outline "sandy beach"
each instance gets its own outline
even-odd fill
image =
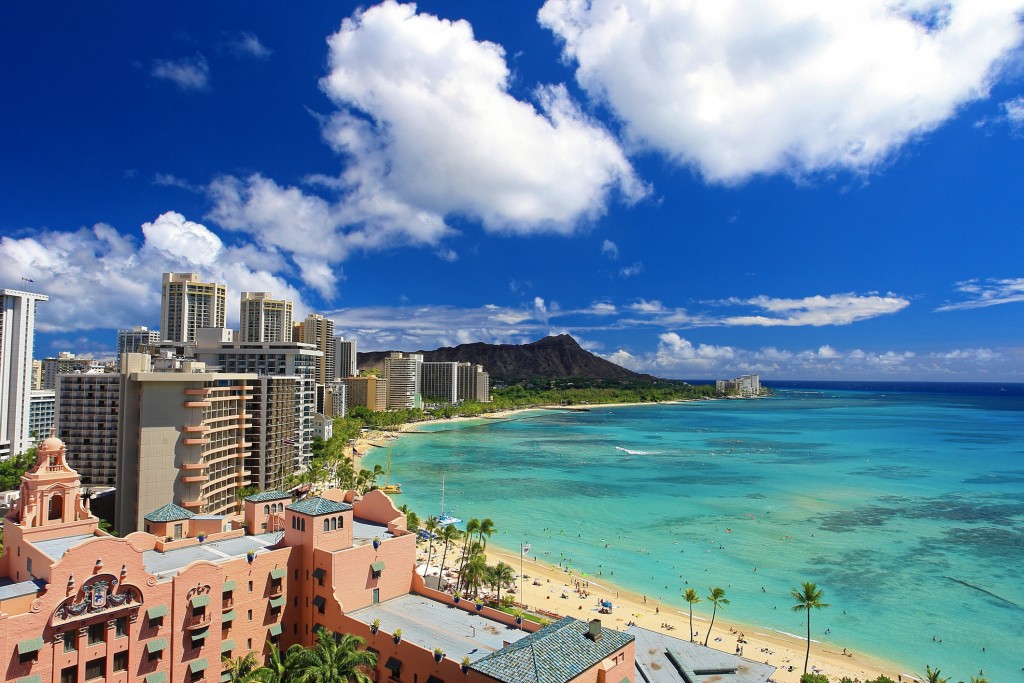
[[[625,630],[631,622],[647,629],[670,634],[681,639],[687,638],[689,616],[687,612],[648,600],[642,595],[623,590],[603,578],[599,581],[542,561],[527,557],[522,559],[522,594],[515,586],[516,600],[528,609],[584,619],[599,618],[609,627]],[[729,621],[726,608],[718,611],[707,646],[778,667],[772,679],[781,683],[797,683],[802,673],[806,647],[805,639]],[[884,674],[895,680],[912,678],[894,664],[873,658],[864,653],[845,651],[812,641],[809,669],[823,673],[836,683],[843,677],[864,681]],[[694,639],[703,644],[710,621],[710,604],[705,600],[695,606],[693,617]],[[518,554],[487,546],[488,564],[504,562],[520,573],[521,559]],[[460,553],[451,546],[448,552],[445,570],[447,576]],[[599,614],[600,601],[611,601],[614,606],[611,614]],[[431,565],[436,568],[439,564],[438,554],[443,546],[435,544]],[[427,546],[421,543],[418,562],[426,562]],[[707,588],[697,591],[704,598]],[[801,619],[794,615],[795,622]]]

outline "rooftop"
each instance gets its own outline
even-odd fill
[[[636,650],[635,665],[639,675],[636,679],[652,683],[763,683],[769,679],[776,669],[772,666],[726,653],[634,626],[626,632],[636,638]]]
[[[95,534],[77,534],[69,536],[31,542],[34,547],[54,561],[59,560],[70,549],[89,539],[96,538]]]
[[[281,491],[264,491],[246,497],[244,501],[258,503],[268,502],[286,499],[291,499],[291,494]]]
[[[368,626],[376,617],[380,619],[382,631],[393,633],[395,629],[402,628],[402,639],[431,651],[439,646],[451,660],[460,661],[466,655],[473,662],[502,648],[505,644],[523,638],[527,633],[474,613],[444,604],[419,595],[407,594],[387,601],[348,613],[349,617]]]
[[[383,541],[394,536],[388,529],[387,525],[365,520],[353,519],[353,545],[364,545],[371,542],[375,538],[379,538]]]
[[[162,578],[168,578],[186,566],[196,561],[205,561],[216,563],[243,557],[251,550],[257,552],[271,548],[277,542],[279,533],[268,533],[209,542],[166,551],[151,550],[143,552],[143,559],[145,570]]]
[[[287,506],[286,509],[290,510],[311,516],[316,516],[349,511],[353,509],[350,504],[332,501],[318,496],[315,496],[298,501]]]
[[[570,617],[565,617],[521,639],[505,648],[471,664],[472,669],[503,683],[566,683],[634,641],[633,635],[607,628],[603,629],[599,639],[593,640],[587,637],[589,623]]]
[[[179,521],[192,518],[195,514],[186,509],[169,502],[168,504],[145,515],[144,520],[157,523]]]
[[[45,581],[36,579],[14,583],[11,579],[5,577],[0,579],[0,600],[4,600],[22,596],[35,594],[44,589],[46,585]]]

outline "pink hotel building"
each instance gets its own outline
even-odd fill
[[[312,646],[317,629],[359,635],[379,657],[373,680],[415,683],[534,683],[623,683],[720,680],[729,683],[763,683],[775,669],[635,627],[624,633],[568,617],[542,628],[527,621],[518,626],[512,616],[428,589],[415,571],[416,535],[405,530],[405,518],[380,490],[362,496],[337,490],[293,502],[289,493],[263,492],[246,498],[242,516],[199,515],[169,504],[145,516],[145,530],[119,539],[102,532],[81,495],[79,475],[66,464],[64,443],[52,437],[39,444],[37,464],[22,479],[20,500],[5,520],[0,572],[0,649],[4,681],[20,683],[76,683],[88,681],[179,683],[230,681],[226,661],[254,651],[262,662],[268,647]]]

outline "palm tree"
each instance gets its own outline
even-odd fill
[[[460,578],[463,588],[467,593],[471,591],[474,597],[478,595],[480,586],[486,582],[488,573],[488,569],[485,556],[480,553],[473,553],[464,565],[462,571]],[[477,543],[473,543],[472,545],[479,547]]]
[[[258,672],[260,668],[258,660],[254,652],[249,651],[245,656],[232,659],[226,656],[222,656],[222,661],[228,665],[228,671],[231,683],[251,683],[261,680]]]
[[[271,641],[267,640],[266,645],[269,650],[267,663],[257,668],[254,672],[257,680],[263,683],[284,683],[286,669],[285,661],[282,657],[279,649]]]
[[[947,683],[948,678],[944,678],[940,677],[940,669],[932,669],[930,665],[926,665],[926,678],[927,683]]]
[[[692,605],[701,601],[701,598],[693,588],[688,588],[683,595],[685,601],[689,604],[689,622],[690,636],[689,640],[693,642],[692,609]]]
[[[440,539],[444,541],[444,548],[439,573],[438,590],[440,590],[442,577],[449,545],[451,543],[458,540],[462,533],[453,525],[445,525],[440,531]]]
[[[500,562],[493,568],[491,578],[496,587],[498,604],[501,605],[501,589],[503,585],[511,584],[515,579],[515,571],[511,566],[504,562]]]
[[[428,555],[426,567],[429,569],[432,555],[434,537],[439,528],[437,516],[429,516],[425,522],[425,529],[428,535]],[[426,577],[426,569],[424,575]]]
[[[472,537],[479,532],[480,522],[477,518],[471,518],[466,526],[465,535],[465,542],[463,546],[461,557],[460,567],[458,571],[460,577],[457,586],[457,590],[462,589],[462,572],[466,562],[466,559]]]
[[[487,542],[484,538],[485,535],[489,540],[490,537],[496,530],[494,523],[490,518],[484,518],[479,524],[478,535],[478,539],[484,548],[486,548]]]
[[[373,679],[368,674],[377,665],[377,654],[359,648],[366,642],[361,638],[348,633],[336,638],[334,634],[322,628],[317,631],[315,647],[296,650],[294,645],[288,652],[287,663],[290,673],[288,677],[289,683],[372,683]]]
[[[791,592],[792,597],[796,600],[797,604],[792,607],[792,611],[797,612],[802,611],[806,611],[807,629],[807,648],[805,657],[804,674],[806,674],[809,660],[810,638],[810,615],[812,609],[819,609],[831,606],[823,601],[823,592],[812,582],[803,582],[799,589],[793,589]]]
[[[399,507],[399,511],[405,515],[407,520],[407,524],[406,526],[408,531],[418,531],[419,527],[419,518],[417,514],[410,509],[408,505],[404,504]]]
[[[713,625],[718,606],[725,606],[729,604],[729,600],[725,596],[725,591],[720,587],[715,587],[710,589],[711,593],[705,598],[709,601],[712,602],[714,606],[712,619],[705,637],[704,646],[707,646],[708,641],[711,629]]]

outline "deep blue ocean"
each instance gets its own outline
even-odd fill
[[[502,421],[490,419],[426,426],[427,432],[402,437],[393,448],[391,478],[404,484],[402,500],[423,516],[439,513],[442,475],[446,481],[446,509],[462,519],[491,517],[499,531],[490,542],[517,553],[520,541],[532,543],[531,555],[574,568],[682,609],[681,590],[692,585],[705,595],[709,586],[722,586],[731,601],[724,618],[796,635],[804,632],[802,615],[792,612],[790,590],[806,579],[818,583],[831,607],[812,614],[813,638],[898,662],[903,672],[922,672],[928,663],[958,682],[983,669],[992,682],[1024,681],[1024,384],[765,382],[776,391],[773,398],[594,409],[589,412],[535,411]],[[383,464],[384,452],[378,448],[366,462]]]

